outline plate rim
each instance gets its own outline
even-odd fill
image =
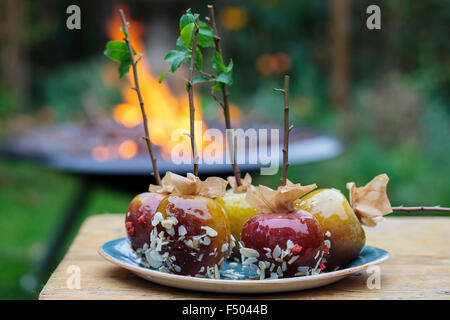
[[[175,280],[188,281],[192,283],[205,284],[231,284],[239,286],[240,285],[257,285],[265,283],[276,284],[284,284],[294,282],[305,282],[317,280],[324,280],[337,277],[341,277],[358,272],[372,265],[382,264],[391,258],[391,254],[386,250],[376,247],[370,246],[383,251],[387,254],[382,257],[364,264],[340,270],[323,273],[316,275],[312,275],[300,277],[293,277],[278,279],[248,280],[215,279],[186,276],[166,273],[139,266],[135,266],[122,261],[106,253],[103,248],[107,244],[119,240],[128,239],[125,237],[115,239],[110,240],[102,244],[97,251],[104,259],[116,265],[136,273],[146,273],[149,277],[162,278],[169,280]]]

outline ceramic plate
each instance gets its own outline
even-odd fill
[[[357,259],[345,267],[336,271],[323,273],[318,275],[287,278],[281,279],[249,280],[248,277],[252,275],[248,267],[242,271],[240,263],[234,264],[230,261],[225,263],[221,271],[222,279],[209,279],[183,276],[165,273],[154,269],[145,268],[142,264],[140,259],[131,248],[127,238],[121,238],[107,242],[98,250],[100,255],[109,261],[119,266],[129,270],[141,277],[156,283],[172,287],[191,290],[225,293],[259,293],[282,292],[300,290],[318,287],[330,284],[340,280],[351,274],[362,270],[369,266],[381,263],[388,260],[390,256],[387,251],[371,246],[365,246]],[[242,275],[237,279],[226,279],[228,269],[232,269]]]

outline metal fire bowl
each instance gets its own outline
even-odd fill
[[[48,167],[70,173],[83,175],[126,176],[148,176],[152,169],[148,155],[139,155],[132,159],[127,160],[119,159],[99,162],[86,155],[70,155],[65,153],[57,152],[37,154],[25,149],[17,147],[13,140],[0,145],[0,154],[11,157],[15,159],[21,159],[36,162]],[[319,161],[329,159],[338,155],[342,152],[342,145],[340,141],[333,137],[324,135],[321,135],[290,142],[289,149],[289,161],[292,165],[310,163]],[[232,173],[232,169],[230,164],[199,164],[199,174],[202,176],[213,175],[224,175]],[[192,170],[192,164],[176,164],[166,161],[158,157],[158,166],[161,174],[170,171],[180,174],[184,174]],[[260,170],[260,168],[269,166],[259,163],[254,164],[239,164],[239,167],[242,172],[250,172]],[[280,148],[279,156],[280,154],[279,162],[280,166],[282,162],[282,153]]]

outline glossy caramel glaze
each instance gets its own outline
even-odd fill
[[[329,254],[326,258],[327,262],[326,264],[327,268],[332,269],[344,266],[349,263],[357,257],[365,244],[365,235],[364,230],[344,195],[338,189],[320,189],[310,193],[304,197],[298,200],[296,207],[311,213],[316,217],[320,224],[324,233],[330,232],[331,236],[325,238],[331,240],[331,245]]]
[[[172,265],[170,264],[166,266],[170,271],[177,274],[194,276],[195,275],[205,275],[212,278],[216,268],[220,268],[229,255],[232,248],[229,222],[222,206],[214,200],[209,198],[198,196],[176,195],[171,195],[162,200],[157,210],[161,212],[164,219],[175,218],[177,222],[174,226],[174,234],[170,235],[162,224],[157,224],[157,232],[165,231],[164,236],[168,242],[167,247],[162,252],[168,252],[170,257],[176,257]],[[208,230],[211,232],[215,231],[218,235],[208,235]],[[182,227],[183,231],[180,236],[180,227]],[[204,227],[210,227],[212,231]]]
[[[270,265],[275,264],[271,271],[269,266],[265,270],[265,276],[269,277],[272,272],[277,272],[278,267],[283,268],[283,262],[285,265],[285,270],[281,270],[283,275],[278,274],[278,277],[291,277],[297,275],[299,266],[309,269],[313,269],[319,266],[322,256],[324,241],[323,234],[320,225],[313,215],[304,211],[300,210],[297,212],[286,214],[272,214],[258,215],[251,218],[244,226],[242,231],[241,240],[243,247],[253,249],[257,251],[259,255],[257,265],[261,261],[270,263]],[[275,250],[277,246],[283,251],[287,251],[287,255],[278,256]],[[288,248],[288,240],[291,240],[291,248]]]
[[[244,225],[250,218],[258,214],[258,212],[254,208],[249,205],[245,199],[247,193],[236,193],[231,190],[228,190],[225,195],[216,199],[224,208],[229,220],[231,231],[232,234],[237,241],[239,241],[241,236],[241,232]]]
[[[143,247],[145,243],[149,244],[152,227],[151,222],[158,206],[165,196],[155,193],[146,192],[138,195],[131,201],[126,214],[125,222],[125,226],[132,248],[136,250]]]

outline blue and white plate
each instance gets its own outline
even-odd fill
[[[231,261],[226,262],[221,271],[221,279],[212,279],[191,277],[165,273],[157,270],[144,267],[141,262],[141,258],[134,253],[127,238],[121,238],[104,243],[98,250],[99,254],[107,260],[119,266],[129,270],[143,278],[159,284],[183,289],[224,293],[257,293],[284,292],[308,289],[323,286],[336,282],[353,273],[363,270],[369,266],[382,263],[388,260],[390,255],[387,251],[374,247],[365,245],[358,258],[348,265],[336,271],[326,272],[316,275],[278,279],[253,280],[249,279],[253,275],[248,267],[242,271],[242,264]],[[229,273],[239,276],[234,279],[230,279]],[[229,271],[231,268],[234,272]]]

